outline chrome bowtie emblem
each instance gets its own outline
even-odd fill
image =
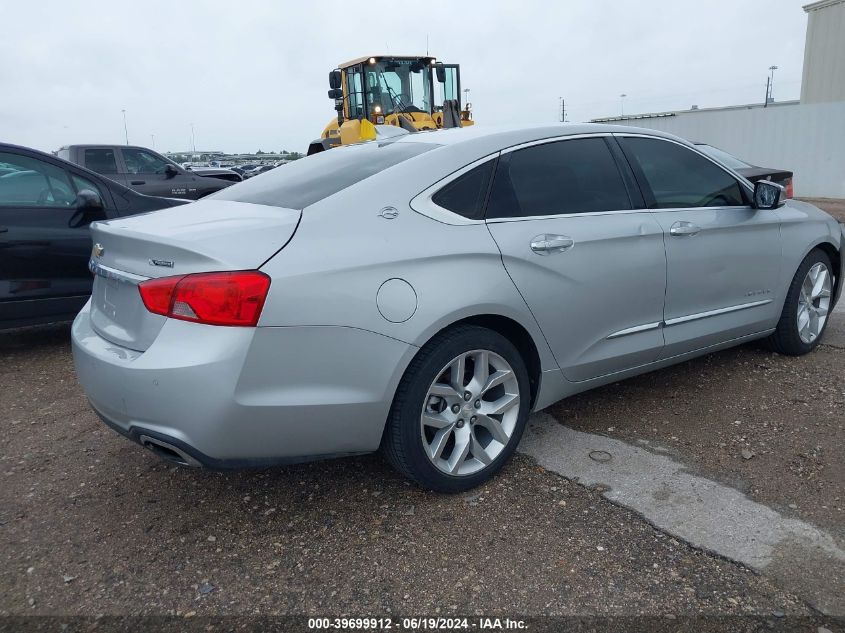
[[[396,218],[399,214],[398,210],[394,207],[388,206],[381,209],[378,215],[385,219],[391,220]]]
[[[95,257],[100,258],[103,256],[104,252],[104,248],[101,244],[97,243],[93,245],[92,253],[92,257]]]

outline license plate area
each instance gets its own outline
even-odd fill
[[[141,351],[145,349],[151,344],[166,319],[149,312],[144,305],[137,285],[148,278],[108,268],[92,262],[89,267],[95,276],[93,285],[91,319],[94,330],[103,337],[119,345]]]

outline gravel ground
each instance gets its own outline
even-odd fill
[[[446,496],[423,492],[399,478],[376,456],[252,472],[216,473],[169,466],[103,426],[91,412],[73,376],[67,326],[0,335],[0,478],[0,615],[49,614],[216,614],[272,613],[385,615],[392,614],[726,614],[799,615],[811,613],[803,602],[741,566],[693,549],[658,531],[637,516],[602,499],[599,494],[555,476],[520,455],[492,482],[469,495]],[[686,395],[718,419],[742,419],[741,426],[724,433],[725,449],[715,439],[706,446],[724,457],[712,465],[753,482],[765,494],[776,494],[752,470],[776,458],[785,445],[824,446],[813,458],[792,458],[780,477],[806,487],[815,500],[838,494],[823,461],[832,457],[831,444],[841,440],[841,427],[815,427],[805,405],[788,399],[826,387],[819,410],[828,413],[842,393],[835,381],[842,361],[824,349],[808,361],[782,361],[747,347],[577,398],[560,411],[584,428],[590,416],[663,443],[687,447],[682,439],[719,427],[698,420]],[[762,401],[774,411],[794,406],[799,423],[772,420],[766,428],[755,407]],[[758,455],[748,462],[736,458],[740,432]],[[721,410],[733,398],[746,407],[745,415]],[[829,378],[814,369],[822,358],[833,364]],[[831,511],[812,515],[822,521],[839,516]],[[662,388],[646,393],[646,380]],[[700,442],[689,440],[691,456]]]
[[[799,199],[815,205],[824,210],[835,218],[841,222],[845,222],[845,199],[819,198],[801,198]]]
[[[798,358],[780,356],[753,344],[724,351],[572,397],[549,408],[550,413],[571,428],[665,449],[694,471],[725,482],[786,515],[798,517],[826,528],[841,544],[845,543],[845,409],[845,386],[841,380],[845,370],[845,350],[822,345],[812,354]]]

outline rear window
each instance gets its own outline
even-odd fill
[[[111,149],[84,149],[84,165],[91,170],[104,175],[112,175],[118,173],[114,151]]]
[[[437,147],[437,144],[408,142],[375,142],[331,149],[284,165],[217,192],[208,198],[298,209],[311,205],[377,173]]]

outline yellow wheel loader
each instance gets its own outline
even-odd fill
[[[337,115],[324,129],[320,137],[309,145],[308,155],[342,145],[376,139],[376,125],[390,125],[400,127],[411,132],[472,125],[470,103],[461,105],[461,93],[459,65],[442,63],[430,56],[371,56],[358,58],[347,62],[330,72],[328,97],[333,99]]]

